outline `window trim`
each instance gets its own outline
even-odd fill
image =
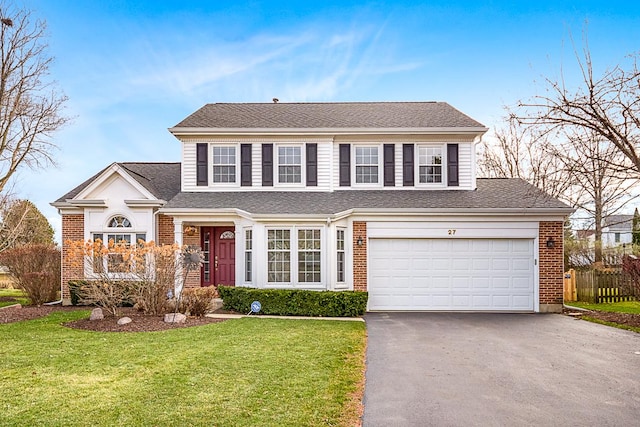
[[[383,175],[384,171],[383,154],[382,144],[367,143],[369,144],[352,144],[351,160],[352,158],[351,167],[351,187],[365,187],[374,188],[382,187],[384,182]],[[357,183],[357,173],[356,171],[358,166],[357,161],[357,150],[360,148],[375,148],[377,151],[377,182],[373,183]]]
[[[416,144],[416,148],[414,154],[414,161],[416,166],[414,169],[414,185],[417,187],[447,187],[447,145],[444,143],[432,143],[430,144]],[[441,181],[430,183],[420,181],[420,168],[428,165],[420,163],[420,151],[424,148],[440,148],[442,159],[440,164],[441,170]]]
[[[90,233],[91,241],[94,242],[98,237],[102,242],[103,246],[108,247],[110,235],[120,235],[129,237],[128,244],[133,244],[137,245],[139,240],[147,241],[147,233],[145,232],[136,231],[132,228],[125,228],[126,232],[123,232],[123,228],[105,227],[104,231],[94,231]],[[130,279],[135,278],[135,274],[120,271],[112,272],[109,271],[109,256],[114,254],[112,253],[107,253],[102,259],[102,271],[96,271],[94,267],[96,260],[97,259],[89,260],[89,264],[85,266],[86,276],[94,278],[100,277],[100,275],[106,274],[108,278],[123,279]],[[144,235],[144,240],[139,237]],[[127,239],[122,239],[119,241],[126,240]]]
[[[347,280],[347,265],[346,267],[347,259],[347,227],[337,227],[336,230],[335,250],[336,262],[336,284],[345,284]],[[343,254],[342,265],[342,280],[340,280],[340,267],[339,254]],[[343,245],[341,250],[339,244],[339,234],[342,233],[342,241]]]
[[[217,187],[231,187],[235,188],[240,186],[240,153],[239,144],[235,143],[208,143],[208,157],[211,161],[209,168],[211,177],[208,180],[210,186]],[[234,148],[235,168],[235,173],[234,182],[214,182],[215,176],[214,169],[216,165],[214,156],[215,148]],[[220,164],[219,166],[230,166],[230,164]]]
[[[275,144],[273,156],[274,175],[273,184],[277,187],[306,187],[306,149],[304,143],[283,143],[281,144]],[[297,147],[300,151],[300,182],[280,182],[280,148],[286,148],[289,147]],[[289,166],[296,166],[294,165],[286,165]]]
[[[265,227],[265,263],[264,270],[266,279],[265,284],[265,288],[289,288],[312,289],[325,289],[327,281],[325,272],[327,264],[325,249],[327,247],[326,238],[326,226],[315,224],[303,225],[283,226],[273,225]],[[300,282],[298,279],[299,270],[298,265],[299,260],[298,237],[298,230],[318,230],[320,233],[320,282]],[[269,279],[269,232],[275,230],[289,230],[290,234],[289,259],[290,266],[289,270],[290,278],[290,282],[270,282]]]
[[[250,227],[244,227],[244,283],[253,283],[255,266],[253,259],[253,252],[254,242],[253,229]]]

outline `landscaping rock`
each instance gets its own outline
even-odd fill
[[[103,310],[100,308],[94,308],[91,312],[91,314],[89,320],[94,321],[99,320],[103,320],[104,318]]]
[[[118,325],[124,325],[128,324],[132,322],[132,319],[128,317],[121,317],[117,322]]]
[[[168,314],[165,314],[164,318],[164,322],[169,323],[185,323],[186,321],[186,317],[184,314],[178,313],[172,313]]]

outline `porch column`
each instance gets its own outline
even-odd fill
[[[182,268],[182,264],[179,262],[180,252],[179,249],[176,253],[176,258],[177,266],[175,278],[175,286],[174,284],[175,292],[174,291],[176,299],[180,294],[182,290],[183,282],[182,277],[183,273]],[[174,235],[175,241],[181,248],[183,244],[183,220],[173,217],[174,229]]]
[[[178,245],[182,246],[183,244],[183,221],[180,219],[174,217],[173,221],[174,225],[174,235],[175,241]]]

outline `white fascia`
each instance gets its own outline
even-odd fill
[[[117,173],[121,176],[138,191],[150,200],[157,200],[157,198],[152,194],[137,181],[124,169],[116,163],[112,163],[107,169],[89,184],[72,199],[75,204],[85,196],[95,190],[100,185],[115,173]]]
[[[445,134],[467,134],[480,136],[490,130],[485,127],[440,127],[418,128],[245,128],[220,128],[198,127],[174,127],[167,130],[177,137],[182,136],[205,135],[229,135],[233,136],[242,135],[353,135],[388,135],[392,134],[401,135],[418,134],[422,135]]]

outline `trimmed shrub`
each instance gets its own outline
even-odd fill
[[[209,311],[212,306],[213,300],[217,294],[215,287],[211,286],[212,287],[194,288],[187,288],[182,291],[180,306],[180,311],[188,315],[193,316],[202,317]]]
[[[61,266],[61,258],[60,249],[52,245],[42,244],[28,244],[5,250],[0,255],[0,263],[8,269],[16,281],[16,287],[24,291],[34,306],[57,300],[60,288]]]
[[[222,299],[224,308],[244,313],[250,312],[252,301],[258,301],[262,304],[261,314],[272,315],[284,315],[330,317],[350,317],[359,316],[365,314],[368,297],[368,292],[344,291],[320,291],[298,290],[264,289],[259,289],[240,287],[219,286],[218,291]]]
[[[80,301],[81,297],[82,287],[87,284],[87,280],[68,280],[68,285],[70,296],[71,304],[75,306],[76,305],[80,305]]]

